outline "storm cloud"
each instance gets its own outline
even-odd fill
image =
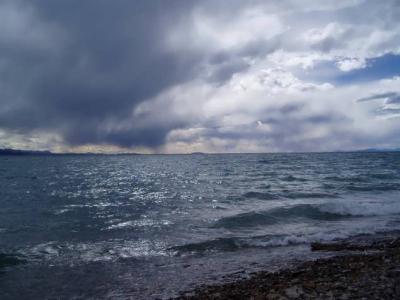
[[[65,151],[87,146],[96,147],[101,151],[107,147],[167,153],[201,151],[222,152],[285,151],[320,151],[380,146],[397,146],[399,141],[395,133],[400,129],[398,118],[399,77],[381,78],[371,81],[350,81],[338,85],[335,80],[339,74],[363,70],[367,73],[373,63],[388,54],[396,56],[400,54],[400,7],[397,1],[391,0],[380,3],[376,1],[344,0],[331,3],[324,1],[262,1],[186,1],[182,0],[124,1],[90,0],[86,1],[18,0],[1,0],[0,9],[0,146],[40,148]]]
[[[111,4],[107,1],[58,1],[16,1],[2,2],[0,8],[5,18],[0,39],[1,73],[1,84],[4,88],[2,98],[2,107],[0,113],[0,126],[4,128],[27,130],[36,129],[55,130],[65,138],[65,142],[73,145],[88,143],[108,143],[126,146],[141,144],[153,146],[162,143],[169,129],[179,125],[179,122],[170,122],[163,127],[142,126],[142,119],[132,119],[133,110],[138,104],[155,95],[167,87],[191,79],[196,59],[196,55],[184,57],[165,48],[163,41],[164,28],[187,13],[188,6],[185,1],[174,1],[168,4],[164,1],[117,1]]]

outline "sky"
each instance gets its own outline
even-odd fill
[[[400,148],[400,0],[350,0],[281,0],[277,1],[201,0],[84,0],[0,0],[0,147],[65,152],[134,152],[145,153],[238,152],[291,152],[353,150],[369,148]]]

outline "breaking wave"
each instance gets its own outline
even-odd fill
[[[354,217],[362,217],[388,215],[400,214],[400,202],[396,201],[385,202],[377,201],[351,201],[337,200],[339,201],[319,204],[302,204],[276,208],[265,211],[253,211],[225,217],[218,220],[211,227],[232,229],[246,227],[252,227],[266,225],[271,225],[279,223],[289,223],[300,219],[312,220],[331,221]]]

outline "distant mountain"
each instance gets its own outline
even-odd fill
[[[389,149],[381,148],[370,148],[366,149],[359,150],[356,152],[400,152],[400,148],[387,148]]]
[[[101,155],[119,156],[142,155],[138,153],[94,153],[90,152],[82,153],[75,153],[71,152],[61,153],[54,153],[50,151],[40,151],[30,150],[10,149],[6,148],[4,149],[0,149],[0,156],[10,155],[17,156],[27,156],[50,155],[62,155],[73,156],[77,155],[78,156],[83,155],[92,156]],[[400,152],[400,148],[386,148],[388,149],[382,148],[369,148],[367,149],[363,149],[352,151],[349,152],[367,152],[369,153],[388,152]],[[198,152],[194,152],[189,155],[205,155],[208,153]],[[339,152],[348,152],[350,151],[336,151]]]
[[[129,152],[115,153],[108,153],[90,152],[77,153],[73,152],[67,152],[65,153],[51,153],[54,155],[59,155],[78,156],[84,155],[91,156],[121,156],[138,155],[142,155],[138,153]]]
[[[49,151],[38,151],[28,150],[10,149],[0,149],[0,155],[16,155],[20,156],[33,155],[52,155],[53,153]]]
[[[89,152],[83,153],[55,153],[48,151],[41,151],[27,150],[13,149],[9,149],[5,148],[7,149],[0,149],[0,156],[5,155],[23,156],[27,156],[32,155],[32,156],[37,155],[72,155],[70,156],[77,155],[91,155],[89,156],[98,155],[140,155],[137,153],[114,153],[116,154],[108,153],[93,153]]]

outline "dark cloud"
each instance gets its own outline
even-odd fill
[[[224,57],[223,61],[217,62],[213,61],[213,64],[210,65],[210,69],[212,70],[211,75],[206,78],[208,82],[215,84],[220,84],[224,83],[232,77],[236,73],[246,70],[250,65],[240,58],[230,58]]]
[[[385,4],[367,0],[355,5],[356,1],[346,0],[333,4],[322,1],[310,1],[300,4],[295,1],[185,0],[135,0],[73,0],[65,1],[43,0],[0,0],[0,133],[53,136],[66,146],[95,145],[140,146],[157,147],[170,142],[171,136],[179,137],[178,130],[198,128],[198,139],[249,139],[265,141],[277,149],[304,149],[312,146],[311,139],[306,136],[316,128],[325,127],[318,134],[334,137],[342,135],[350,121],[335,112],[336,106],[313,101],[312,93],[319,94],[323,83],[336,77],[337,63],[368,60],[398,50],[396,26],[399,12],[396,0],[390,0]],[[359,99],[358,102],[381,100],[379,114],[396,114],[400,97],[398,93],[388,92]],[[311,66],[327,61],[331,67],[324,72]],[[272,103],[279,103],[281,96],[287,104],[265,110]],[[249,110],[237,111],[235,107],[245,107],[244,102],[249,104]],[[365,51],[361,51],[358,45],[367,43]],[[191,139],[190,134],[180,139],[187,142]],[[269,72],[264,76],[257,75],[260,70]],[[307,98],[311,104],[299,103]],[[351,119],[351,112],[342,112]],[[360,6],[366,14],[359,14]]]
[[[8,9],[15,10],[16,19],[12,20],[26,26],[26,31],[32,30],[32,43],[23,42],[19,36],[22,32],[15,32],[15,38],[0,38],[0,56],[3,62],[0,75],[0,82],[9,89],[1,95],[3,106],[0,110],[0,127],[20,130],[41,129],[53,131],[61,134],[67,143],[74,145],[93,143],[110,143],[124,146],[141,145],[152,146],[162,144],[166,134],[170,129],[180,125],[173,122],[168,123],[169,128],[153,126],[142,127],[139,120],[132,118],[132,111],[139,104],[156,95],[165,88],[192,78],[197,57],[179,54],[168,50],[163,43],[166,28],[189,13],[195,1],[121,1],[89,0],[84,2],[76,0],[66,1],[34,0],[8,2]],[[30,29],[26,23],[29,16],[35,28]],[[16,12],[27,10],[26,14]]]
[[[216,85],[221,85],[231,78],[233,74],[246,70],[249,66],[244,57],[264,54],[275,47],[276,42],[266,45],[266,41],[256,41],[232,51],[224,50],[219,53],[170,49],[164,40],[169,29],[190,22],[190,15],[199,4],[197,0],[153,1],[126,1],[90,0],[86,1],[74,0],[69,1],[31,0],[5,1],[6,7],[15,18],[11,21],[19,25],[4,38],[0,34],[0,55],[3,59],[0,69],[0,85],[8,88],[0,92],[1,101],[6,104],[0,110],[0,128],[25,132],[37,130],[59,134],[68,145],[99,144],[114,144],[122,146],[155,146],[162,145],[168,132],[183,125],[182,120],[169,119],[167,123],[154,118],[149,126],[147,118],[132,114],[137,106],[176,84],[181,84],[196,77]],[[202,9],[223,19],[230,19],[242,9],[244,4],[239,1],[225,2],[201,2]],[[253,1],[245,5],[257,5],[260,1]],[[27,32],[31,34],[28,39],[21,36]]]

